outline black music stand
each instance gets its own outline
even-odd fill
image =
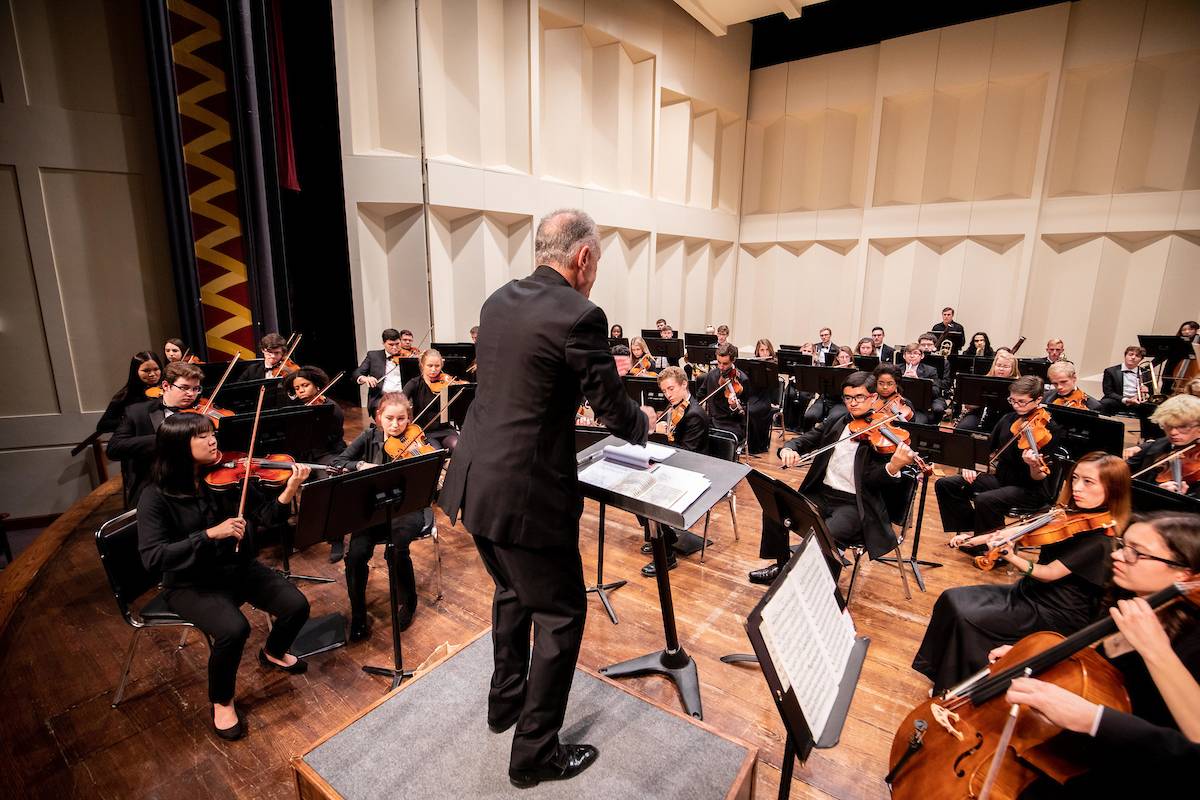
[[[658,383],[657,378],[645,377],[638,377],[626,375],[622,380],[629,396],[640,405],[648,405],[660,411],[668,406],[669,402]]]
[[[706,491],[682,512],[676,511],[581,482],[580,486],[585,496],[643,517],[655,524],[649,526],[665,639],[665,648],[627,661],[601,668],[599,672],[610,678],[615,678],[648,674],[661,674],[673,681],[679,689],[685,710],[689,715],[702,719],[702,708],[696,664],[680,643],[677,631],[667,563],[667,554],[662,528],[667,525],[686,530],[700,520],[711,507],[724,498],[750,470],[745,465],[679,449],[669,460],[670,466],[703,474],[711,482]],[[582,467],[601,455],[604,446],[623,444],[622,440],[610,437],[577,454],[577,462]]]
[[[449,454],[443,449],[427,455],[417,456],[374,468],[348,473],[307,484],[302,489],[296,539],[304,546],[385,523],[390,533],[394,517],[428,507],[433,503],[442,467]],[[414,674],[403,667],[401,638],[396,610],[399,603],[399,591],[394,564],[394,552],[389,542],[388,549],[389,592],[394,664],[390,667],[362,666],[364,672],[391,678],[391,690]]]
[[[835,350],[825,353],[821,358],[821,365],[826,366],[832,366],[836,363],[837,355],[840,350]]]
[[[841,385],[845,377],[852,373],[844,368],[822,366],[798,367],[794,373],[798,390],[812,394],[819,394],[832,400],[840,399]]]
[[[236,414],[254,413],[257,406],[260,388],[266,387],[266,391],[263,395],[263,411],[269,410],[279,406],[284,396],[280,378],[265,378],[263,379],[225,384],[217,396],[218,406],[232,411]]]
[[[798,350],[779,350],[777,353],[777,359],[780,373],[794,377],[797,375],[797,370],[801,368],[813,366],[813,359],[812,355],[803,353]]]
[[[780,371],[777,363],[771,360],[755,358],[737,358],[735,362],[736,367],[744,372],[747,376],[747,384],[746,389],[752,389],[761,394],[775,391],[778,387],[778,376]]]
[[[229,365],[229,360],[217,362],[207,362],[197,365],[203,372],[201,384],[206,391],[217,385]],[[239,359],[234,369],[238,372],[245,370],[248,365],[262,363],[263,359]],[[231,372],[230,381],[237,380]]]
[[[1065,430],[1065,439],[1062,443],[1070,454],[1071,460],[1076,461],[1086,453],[1098,450],[1118,456],[1123,454],[1125,432],[1124,425],[1118,420],[1100,416],[1095,412],[1089,410],[1068,408],[1060,405],[1048,404],[1046,408],[1050,414],[1051,418]]]
[[[465,343],[433,343],[430,348],[436,350],[443,356],[443,373],[460,378],[467,377],[467,368],[476,361],[476,349],[473,343],[467,342]]]
[[[901,376],[899,381],[901,389],[901,393],[915,411],[931,413],[935,394],[933,380],[926,378]]]
[[[1153,480],[1153,475],[1147,472],[1147,475],[1133,480],[1131,485],[1132,491],[1132,508],[1134,512],[1145,513],[1160,511],[1167,511],[1181,513],[1200,514],[1200,499],[1161,488]],[[1152,480],[1144,480],[1147,476]]]
[[[1190,358],[1194,353],[1191,342],[1174,335],[1150,335],[1138,334],[1139,344],[1145,349],[1147,357],[1153,357],[1155,366],[1164,364],[1171,366]],[[1170,374],[1163,377],[1170,378]]]
[[[992,408],[1002,414],[1007,412],[1011,407],[1008,401],[1012,379],[977,375],[960,374],[955,377],[955,400],[961,404]]]
[[[853,355],[852,360],[856,369],[861,371],[872,372],[880,363],[879,357],[873,356]]]
[[[686,347],[690,347],[694,346],[701,347],[711,347],[715,348],[718,342],[718,338],[716,334],[698,333],[685,333],[683,335],[683,339]]]
[[[688,343],[685,348],[687,361],[693,365],[708,365],[715,362],[716,354],[716,346],[696,345]]]
[[[640,337],[648,341],[652,339],[661,338],[661,331],[656,328],[654,329],[640,329]]]
[[[947,360],[939,354],[933,353],[923,353],[922,363],[928,364],[937,370],[939,378],[945,378],[947,374]],[[897,363],[903,362],[903,354],[901,351],[899,360]]]
[[[599,510],[596,583],[586,588],[586,593],[597,593],[613,625],[620,623],[608,596],[608,592],[613,592],[627,584],[627,580],[622,579],[607,583],[603,582],[603,565],[605,541],[605,519],[606,503],[600,502]],[[601,441],[607,440],[612,433],[605,427],[576,426],[575,432],[576,452],[581,452]]]
[[[1048,382],[1048,370],[1051,364],[1047,359],[1041,358],[1018,358],[1018,369],[1022,375],[1036,375],[1044,382]]]
[[[450,393],[449,397],[450,403],[448,411],[449,420],[460,430],[465,423],[467,413],[476,396],[478,386],[477,383],[456,384],[450,387]]]
[[[684,353],[684,344],[682,340],[677,338],[664,339],[660,338],[647,339],[646,343],[651,355],[658,357],[665,357],[670,364],[676,364]]]
[[[845,723],[870,642],[868,637],[856,636],[838,683],[837,697],[829,713],[823,730],[813,731],[801,707],[795,685],[784,689],[784,682],[781,677],[782,667],[774,662],[763,636],[763,612],[787,583],[807,548],[820,545],[820,539],[813,531],[805,535],[796,552],[760,601],[751,612],[746,623],[747,633],[787,734],[782,764],[778,797],[783,800],[789,797],[795,760],[805,761],[814,748],[826,749],[837,745]],[[835,585],[834,598],[841,612],[845,612],[845,602]]]
[[[628,347],[629,343],[629,339],[626,337],[609,337],[608,341],[610,349],[613,347],[620,345]]]

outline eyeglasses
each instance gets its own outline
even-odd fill
[[[845,405],[858,405],[869,400],[870,395],[856,395],[852,396],[843,394],[841,399]]]
[[[196,386],[190,386],[174,384],[170,384],[173,388],[183,393],[190,394],[197,394],[202,391],[202,387],[198,385]]]
[[[1009,404],[1015,407],[1026,407],[1039,401],[1035,398],[1021,399],[1009,396]]]
[[[1138,560],[1143,559],[1161,562],[1179,568],[1186,569],[1187,566],[1179,562],[1169,559],[1141,552],[1132,545],[1127,543],[1125,539],[1117,536],[1114,540],[1115,551],[1126,564],[1135,564]]]

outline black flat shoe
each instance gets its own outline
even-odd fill
[[[217,728],[214,717],[215,711],[215,707],[210,703],[210,726],[215,734],[219,737],[227,741],[236,741],[242,738],[245,734],[245,726],[241,715],[237,713],[237,723],[233,726],[229,728]]]
[[[371,629],[369,622],[365,619],[360,621],[351,621],[349,631],[349,638],[351,642],[355,642],[363,640],[369,637]]]
[[[338,563],[344,558],[345,548],[345,544],[344,540],[337,540],[332,543],[328,559],[329,563]]]
[[[554,758],[546,765],[530,770],[509,770],[510,783],[517,788],[530,788],[544,781],[570,780],[595,762],[598,756],[598,751],[594,746],[583,744],[578,745],[560,745]]]
[[[655,577],[657,573],[654,562],[652,561],[641,568],[641,574],[646,577]],[[678,566],[678,559],[673,557],[667,561],[667,570],[670,571],[674,569]]]
[[[264,650],[260,648],[258,656],[260,663],[263,666],[296,675],[305,673],[308,668],[307,662],[298,658],[296,662],[290,666],[285,666],[274,662],[267,658]]]
[[[776,563],[763,568],[751,571],[748,574],[749,581],[754,584],[765,585],[771,585],[778,576],[782,568]]]

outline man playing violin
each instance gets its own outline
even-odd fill
[[[1033,448],[1019,448],[1013,432],[1014,423],[1024,424],[1039,408],[1043,393],[1042,380],[1036,376],[1024,376],[1015,380],[1009,388],[1009,402],[1013,410],[1000,419],[991,434],[991,447],[995,464],[993,474],[980,474],[973,470],[963,470],[962,474],[939,478],[934,485],[944,530],[948,532],[971,531],[979,535],[1003,527],[1006,512],[1011,508],[1038,508],[1048,503],[1053,487],[1043,461]],[[1056,440],[1061,441],[1062,429],[1052,421],[1047,424],[1051,439],[1039,450],[1050,451]]]
[[[1072,408],[1079,408],[1097,412],[1101,410],[1101,401],[1089,396],[1078,388],[1076,367],[1072,362],[1060,360],[1053,361],[1047,371],[1048,382],[1052,385],[1045,392],[1043,403],[1049,405],[1060,405]]]
[[[1136,473],[1154,465],[1171,454],[1200,443],[1200,398],[1189,395],[1175,395],[1157,407],[1150,419],[1164,431],[1164,436],[1153,440],[1148,440],[1126,450],[1124,454],[1132,472]],[[1135,480],[1155,483],[1167,490],[1200,498],[1200,480],[1187,481],[1187,466],[1195,465],[1200,457],[1200,445],[1181,458],[1180,481],[1176,482],[1171,470],[1170,462],[1164,462],[1162,467],[1147,471]]]
[[[367,387],[368,414],[371,418],[375,417],[379,399],[383,394],[401,392],[404,385],[400,367],[400,359],[405,358],[404,341],[412,342],[412,331],[399,331],[393,328],[382,330],[381,336],[383,349],[368,351],[367,355],[352,375],[359,385]]]
[[[877,558],[895,549],[897,545],[884,496],[899,487],[900,471],[915,461],[915,453],[903,443],[889,456],[877,452],[868,442],[855,440],[850,425],[852,420],[864,420],[871,415],[877,399],[875,377],[868,372],[854,371],[843,380],[841,399],[849,413],[791,440],[778,451],[783,467],[799,466],[802,454],[836,444],[816,457],[800,485],[799,492],[816,504],[826,522],[833,545],[839,550],[856,545],[864,546],[870,558]],[[759,556],[776,563],[749,573],[749,581],[758,584],[772,584],[790,555],[787,529],[773,522],[764,514]],[[849,563],[843,557],[842,566]]]
[[[429,348],[418,358],[422,374],[406,383],[402,390],[413,405],[414,422],[422,427],[426,438],[447,450],[453,451],[458,441],[458,431],[447,415],[444,419],[441,407],[443,393],[448,392],[446,402],[450,402],[461,389],[450,389],[451,385],[465,383],[442,373],[443,359],[439,351]]]
[[[251,362],[242,369],[238,376],[238,381],[244,382],[264,379],[268,377],[284,377],[279,372],[284,361],[287,349],[287,341],[279,333],[267,333],[260,341],[261,362]]]
[[[182,410],[194,407],[201,397],[202,369],[192,364],[179,361],[166,366],[161,384],[162,394],[160,398],[142,402],[129,407],[109,442],[106,451],[109,458],[121,462],[126,508],[132,508],[136,506],[141,493],[150,480],[155,451],[155,434],[164,419]]]
[[[748,382],[748,376],[734,365],[738,351],[730,343],[716,348],[716,369],[709,370],[702,381],[699,393],[701,397],[708,397],[706,408],[712,426],[733,433],[741,444],[745,441],[747,431],[745,405],[746,399],[745,388]],[[738,386],[736,391],[732,382],[720,392],[716,392],[717,387],[728,381],[735,382]]]

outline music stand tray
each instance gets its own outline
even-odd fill
[[[629,339],[626,337],[609,337],[608,341],[610,349],[615,346],[620,345],[628,347],[629,343]]]
[[[1001,412],[1007,412],[1010,408],[1008,400],[1012,379],[988,376],[960,374],[955,377],[955,399],[962,404],[988,407]]]
[[[648,341],[652,339],[661,338],[661,330],[657,329],[640,329],[640,337]]]
[[[812,355],[803,353],[798,350],[793,351],[780,349],[777,353],[777,357],[780,373],[795,376],[799,368],[808,367],[813,365],[813,359]]]
[[[630,397],[640,405],[648,405],[658,410],[664,409],[670,404],[655,378],[626,375],[622,380]]]
[[[880,357],[874,356],[854,355],[852,358],[855,368],[860,371],[871,372],[880,365]]]
[[[265,387],[266,391],[263,395],[263,411],[277,407],[283,394],[281,378],[265,378],[263,379],[240,382],[227,382],[217,396],[219,406],[239,414],[248,413],[253,414],[257,406],[260,388]]]
[[[711,482],[705,492],[680,513],[676,511],[581,482],[579,487],[586,497],[646,518],[651,522],[650,533],[665,639],[664,649],[599,669],[600,673],[612,678],[649,674],[661,674],[673,681],[679,689],[684,708],[689,715],[702,719],[702,708],[696,664],[680,643],[677,631],[667,563],[667,553],[662,529],[664,525],[687,529],[693,525],[743,479],[750,470],[745,465],[679,449],[668,461],[670,466],[700,473]],[[605,445],[619,445],[625,443],[616,437],[610,437],[591,446],[576,456],[580,468],[599,458]]]
[[[203,372],[201,384],[206,392],[217,385],[229,365],[228,360],[216,362],[207,362],[197,365]],[[239,359],[234,369],[238,372],[244,371],[248,365],[262,363],[264,359]],[[231,373],[231,379],[235,377]]]
[[[1124,447],[1125,427],[1119,420],[1103,417],[1092,411],[1069,408],[1059,405],[1048,404],[1046,407],[1052,419],[1066,431],[1064,444],[1073,460],[1077,460],[1086,453],[1098,450],[1118,456],[1122,456]]]
[[[739,358],[734,361],[736,366],[747,374],[749,387],[760,393],[776,390],[778,384],[779,366],[773,361],[755,358]]]
[[[903,396],[916,411],[931,412],[935,394],[932,380],[927,378],[921,378],[901,376],[900,380],[901,392]]]
[[[689,343],[685,347],[687,361],[691,364],[696,365],[708,365],[714,363],[716,356],[716,346],[700,345]]]

